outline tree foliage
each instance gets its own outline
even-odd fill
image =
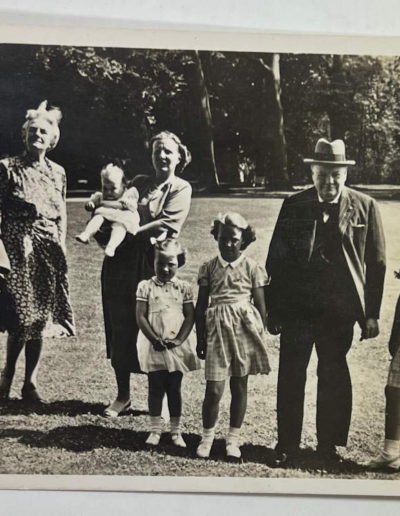
[[[303,157],[311,155],[316,141],[320,136],[345,138],[348,156],[358,161],[350,180],[368,183],[399,182],[400,111],[399,58],[393,57],[250,53],[246,52],[205,52],[116,48],[16,45],[0,45],[0,155],[14,154],[21,150],[20,131],[26,109],[37,106],[43,98],[61,107],[64,114],[60,144],[53,153],[54,158],[67,168],[71,188],[84,177],[94,186],[97,182],[99,169],[106,161],[119,160],[130,175],[151,171],[151,165],[145,143],[156,131],[168,129],[179,135],[192,151],[193,162],[184,173],[192,182],[212,188],[224,183],[231,184],[264,182],[267,187],[274,188],[309,181],[309,173],[303,164]]]

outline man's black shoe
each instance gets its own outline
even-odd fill
[[[288,449],[282,449],[276,446],[275,453],[273,461],[273,467],[285,467],[289,464],[293,462],[296,458],[298,456],[299,450],[298,448]]]
[[[318,457],[323,460],[333,462],[339,462],[343,459],[337,451],[335,445],[319,444],[317,447],[316,452]]]

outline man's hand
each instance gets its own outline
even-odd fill
[[[206,357],[206,350],[207,346],[205,338],[204,340],[200,341],[198,341],[196,349],[197,355],[201,360],[204,360]]]
[[[379,334],[379,329],[378,320],[373,318],[370,318],[366,319],[364,327],[362,327],[361,337],[360,340],[365,340],[377,337]]]
[[[282,325],[278,319],[274,317],[270,314],[268,314],[267,319],[267,328],[268,332],[272,335],[277,335],[281,333],[282,329]]]

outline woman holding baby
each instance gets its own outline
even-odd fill
[[[175,134],[164,130],[152,138],[150,142],[151,157],[154,170],[152,176],[142,175],[136,176],[128,187],[137,189],[138,195],[137,205],[141,226],[134,236],[129,232],[121,244],[117,246],[113,256],[106,255],[104,259],[101,279],[107,353],[115,372],[117,387],[117,397],[104,411],[105,417],[115,417],[130,407],[130,373],[140,373],[136,345],[138,330],[135,318],[136,292],[138,284],[141,280],[151,278],[154,274],[153,242],[168,237],[177,237],[188,215],[191,201],[191,187],[189,183],[175,175],[181,173],[191,159],[190,153]],[[110,233],[102,235],[96,234],[97,241],[108,244]],[[104,218],[115,220],[107,211]],[[119,208],[114,203],[112,208]]]

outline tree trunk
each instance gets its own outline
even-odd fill
[[[271,88],[268,89],[270,97],[265,104],[270,107],[267,114],[270,128],[270,155],[271,169],[265,169],[265,182],[268,189],[288,188],[289,184],[289,178],[287,168],[287,152],[284,125],[283,110],[281,100],[281,94],[279,54],[275,53],[265,57],[266,64],[263,60],[264,67],[268,72],[268,77]]]
[[[347,89],[346,81],[345,81],[343,69],[343,60],[341,55],[334,55],[331,71],[331,94],[329,115],[331,123],[331,132],[332,140],[339,139],[344,139],[346,128],[346,103],[343,97],[344,93]]]
[[[219,180],[215,160],[213,136],[212,119],[209,100],[209,97],[205,80],[201,57],[198,51],[193,52],[195,68],[194,92],[196,96],[199,107],[199,133],[197,136],[197,142],[201,163],[199,164],[204,176],[207,187],[212,190],[219,186]]]

